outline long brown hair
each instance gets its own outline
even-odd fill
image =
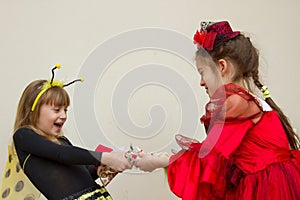
[[[36,125],[39,115],[41,105],[45,104],[49,104],[57,106],[69,106],[70,102],[70,98],[66,91],[62,87],[56,86],[50,88],[42,95],[38,101],[34,111],[31,111],[31,108],[35,99],[40,91],[41,91],[44,84],[45,84],[46,80],[37,80],[32,82],[27,86],[23,92],[18,105],[15,122],[14,127],[14,132],[20,128],[25,127],[35,130],[37,130]]]
[[[257,49],[253,45],[249,38],[241,34],[236,37],[226,42],[223,42],[214,46],[213,50],[207,51],[201,48],[196,52],[196,56],[209,55],[216,64],[219,59],[225,59],[229,60],[234,64],[236,73],[233,78],[233,81],[244,79],[248,90],[252,91],[252,87],[253,83],[260,91],[263,86],[259,78],[259,54]],[[291,149],[299,149],[299,137],[294,131],[287,117],[275,102],[270,98],[266,98],[266,102],[270,105],[271,108],[277,112],[283,126],[285,130]]]

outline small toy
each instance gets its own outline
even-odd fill
[[[130,164],[133,166],[138,158],[138,154],[143,151],[143,150],[136,146],[133,146],[132,143],[130,146],[130,150],[126,152],[125,156]]]
[[[103,186],[107,186],[111,181],[118,173],[119,172],[115,170],[106,165],[99,165],[101,166],[97,167],[97,173]],[[128,162],[133,166],[138,158],[138,154],[143,151],[138,147],[131,145],[130,144],[130,149],[124,154],[125,158],[127,158]],[[96,149],[96,151],[103,152],[110,152],[113,150],[100,144]]]

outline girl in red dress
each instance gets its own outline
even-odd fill
[[[184,200],[244,199],[283,200],[295,200],[300,199],[300,164],[299,139],[293,130],[287,118],[271,98],[268,89],[259,81],[259,58],[257,49],[253,46],[249,38],[237,31],[233,31],[227,21],[202,23],[201,28],[194,36],[194,42],[198,48],[196,55],[196,65],[201,77],[200,85],[205,88],[210,100],[206,106],[206,114],[200,118],[207,131],[207,138],[201,142],[179,135],[175,136],[178,144],[182,147],[181,151],[169,157],[161,154],[154,154],[140,153],[140,159],[136,162],[136,166],[145,171],[150,171],[162,167],[168,167],[168,179],[170,188],[176,195]],[[251,86],[255,86],[262,91],[265,101],[251,93],[253,90]]]

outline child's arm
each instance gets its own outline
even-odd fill
[[[169,165],[169,161],[170,155],[169,157],[168,153],[156,153],[154,154],[142,152],[140,153],[139,154],[139,159],[136,160],[135,165],[135,166],[144,171],[150,172],[158,168],[163,168],[168,166]]]

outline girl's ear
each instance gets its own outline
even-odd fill
[[[225,75],[228,71],[228,64],[229,64],[227,60],[223,59],[219,59],[217,65],[218,63],[218,68],[223,78]]]

